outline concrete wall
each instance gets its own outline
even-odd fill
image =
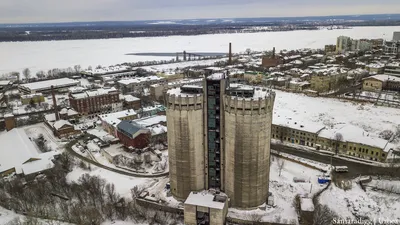
[[[172,195],[179,200],[185,200],[191,191],[199,191],[204,189],[204,162],[203,139],[203,118],[203,98],[201,95],[188,97],[184,97],[172,95],[167,95],[167,118],[168,138],[169,168],[171,191]]]
[[[256,207],[264,203],[267,199],[269,188],[270,147],[272,115],[275,93],[271,93],[268,97],[258,100],[243,100],[233,97],[225,96],[225,178],[225,193],[229,196],[232,207],[245,208]]]

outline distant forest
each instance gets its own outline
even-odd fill
[[[281,31],[304,30],[315,30],[322,26],[345,28],[353,26],[396,26],[400,25],[400,20],[375,20],[367,21],[345,20],[307,21],[300,21],[293,20],[289,21],[267,22],[238,22],[215,24],[196,24],[192,25],[184,24],[143,24],[119,23],[115,22],[111,23],[94,23],[85,25],[81,23],[72,23],[67,26],[58,24],[52,25],[44,24],[40,25],[8,26],[4,25],[0,26],[0,42],[46,41],[57,40],[72,40],[95,39],[125,38],[142,37],[172,36],[175,35],[194,35],[209,34],[232,33],[267,32]]]

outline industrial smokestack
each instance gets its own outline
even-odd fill
[[[57,104],[55,95],[54,86],[51,86],[51,90],[53,102],[53,106],[56,119],[57,122],[60,119],[59,116]]]
[[[273,47],[272,56],[272,58],[275,58],[275,53],[276,55],[275,51],[275,47]]]
[[[232,63],[232,46],[230,42],[229,45],[229,57],[228,64],[231,65]]]

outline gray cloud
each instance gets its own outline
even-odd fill
[[[332,1],[318,0],[203,0],[66,0],[0,0],[0,23],[50,22],[83,21],[130,20],[173,19],[206,18],[219,18],[258,17],[291,16],[338,15],[351,14],[394,13],[400,12],[400,4],[399,0],[336,0]]]

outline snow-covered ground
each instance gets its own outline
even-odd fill
[[[17,219],[18,219],[21,221],[25,221],[26,219],[26,217],[22,215],[17,214],[9,210],[0,207],[0,225],[7,225]],[[49,221],[40,219],[36,222],[38,222],[38,224],[36,223],[34,224],[41,225],[46,225],[50,224],[57,225],[73,225],[73,224],[55,221],[50,221],[53,223],[49,223]]]
[[[353,125],[363,129],[372,135],[377,137],[382,130],[393,130],[400,120],[400,114],[398,109],[378,106],[374,106],[373,104],[363,104],[329,98],[318,98],[310,97],[300,94],[291,93],[275,90],[276,94],[276,98],[274,108],[274,112],[291,118],[298,123],[307,126],[307,122],[311,122],[318,123],[322,125],[327,124],[344,123]]]
[[[53,132],[43,123],[40,123],[36,124],[23,127],[24,131],[26,132],[27,136],[34,139],[38,137],[40,135],[38,134],[43,134],[44,140],[45,138],[47,145],[52,148],[50,149],[57,150],[63,151],[63,145],[66,143],[61,142],[61,140],[54,136]]]
[[[398,26],[391,26],[387,27],[357,27],[352,29],[334,30],[297,31],[281,32],[248,33],[184,36],[154,37],[89,40],[52,41],[30,42],[8,42],[0,43],[0,59],[2,66],[0,70],[0,74],[16,71],[22,72],[23,68],[30,68],[33,74],[40,70],[46,71],[55,68],[65,68],[80,64],[83,68],[87,68],[90,64],[93,68],[98,65],[106,66],[126,62],[130,62],[160,60],[168,60],[175,57],[163,57],[128,55],[126,53],[163,52],[182,52],[185,50],[188,52],[228,52],[228,43],[232,42],[233,52],[243,52],[248,48],[255,50],[269,50],[275,47],[277,51],[284,49],[313,48],[322,48],[327,44],[335,44],[338,36],[342,35],[349,36],[353,38],[378,38],[391,39],[394,31],[400,30]],[[13,57],[8,54],[12,51]],[[40,57],[36,56],[40,51]]]
[[[228,216],[243,219],[250,214],[254,213],[263,215],[262,220],[272,222],[284,222],[297,221],[297,215],[292,204],[294,197],[298,194],[302,196],[306,196],[311,197],[325,186],[318,184],[318,176],[322,175],[322,173],[318,171],[301,165],[290,161],[284,160],[284,166],[280,176],[278,171],[278,158],[273,156],[273,159],[270,170],[270,191],[273,194],[275,207],[269,207],[264,211],[259,209],[248,211],[244,211],[236,209],[229,209]],[[292,178],[300,178],[305,180],[305,183],[295,183]]]
[[[334,184],[321,194],[320,199],[320,203],[327,206],[341,217],[346,218],[356,219],[357,217],[373,219],[386,218],[400,221],[400,195],[381,191],[375,191],[371,188],[367,188],[365,193],[362,189],[354,180],[351,189],[346,191],[335,186]]]
[[[119,194],[123,197],[130,198],[131,196],[131,192],[130,190],[134,187],[138,185],[145,185],[153,180],[152,179],[144,178],[139,178],[127,176],[119,174],[91,165],[91,171],[84,170],[78,167],[74,168],[74,170],[67,175],[67,180],[70,182],[74,181],[77,182],[82,175],[87,173],[92,176],[98,176],[103,179],[110,183],[113,183],[118,194]]]

